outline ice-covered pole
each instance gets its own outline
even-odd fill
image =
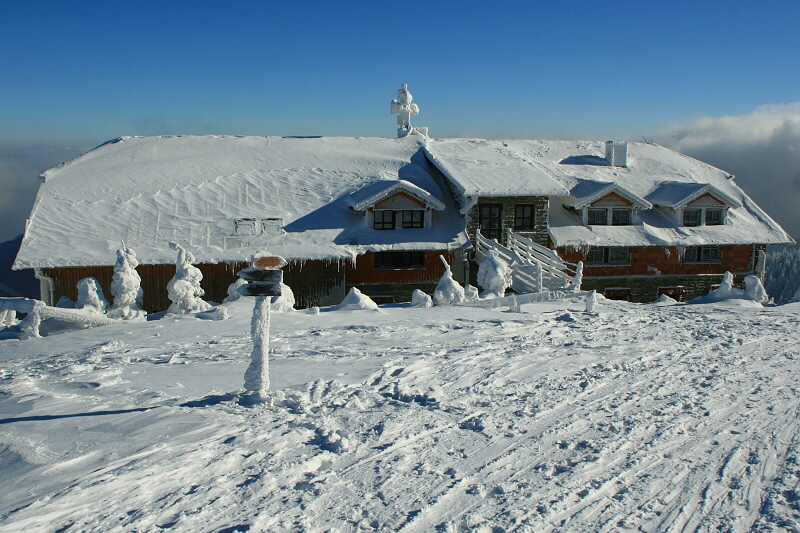
[[[249,282],[239,288],[240,295],[249,296],[255,296],[255,302],[253,314],[251,321],[251,333],[253,345],[251,360],[244,377],[244,386],[247,396],[257,403],[265,400],[270,387],[268,357],[269,345],[270,315],[270,298],[281,294],[282,271],[278,270],[287,264],[285,260],[278,256],[272,256],[263,251],[254,255],[251,266],[239,272],[239,276]]]

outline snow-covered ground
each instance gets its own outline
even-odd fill
[[[695,305],[631,304],[600,299],[591,315],[580,300],[521,305],[523,313],[457,306],[273,313],[270,364],[273,404],[246,408],[235,402],[249,358],[252,298],[228,304],[229,321],[200,320],[190,315],[94,328],[40,339],[0,341],[0,532],[200,532],[219,533],[275,531],[763,531],[800,529],[800,303],[766,308],[745,299]]]

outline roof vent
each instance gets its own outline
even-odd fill
[[[627,142],[623,141],[606,141],[606,159],[610,166],[623,167],[627,167]]]

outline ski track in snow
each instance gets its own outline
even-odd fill
[[[582,302],[524,305],[522,314],[459,307],[273,315],[272,343],[273,405],[240,407],[231,393],[238,389],[249,354],[248,306],[240,306],[232,320],[212,323],[191,318],[94,329],[31,341],[0,342],[0,481],[3,487],[0,532],[291,531],[489,531],[800,531],[800,505],[798,336],[800,305],[766,308],[731,305],[659,306],[602,301],[596,315],[582,312]]]

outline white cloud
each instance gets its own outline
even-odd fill
[[[797,240],[800,236],[800,102],[791,104],[762,106],[747,115],[716,117],[705,117],[689,122],[676,124],[647,136],[653,141],[728,171],[737,177],[736,181],[747,193]]]

